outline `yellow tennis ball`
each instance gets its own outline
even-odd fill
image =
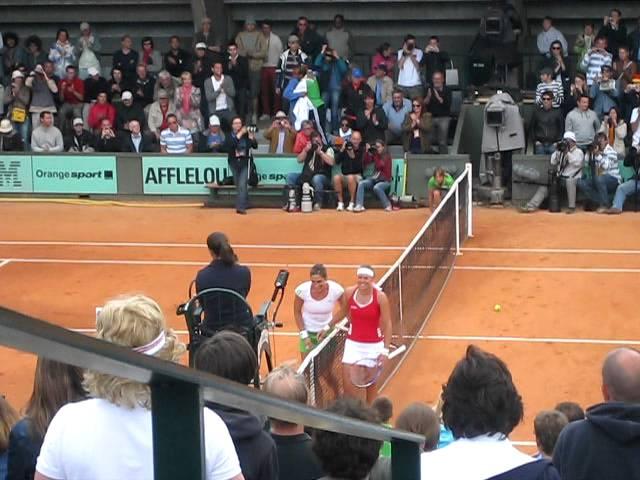
[[[494,306],[494,310],[495,312],[499,312],[503,309],[502,308],[500,304],[495,304]]]

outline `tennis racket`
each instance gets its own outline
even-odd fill
[[[383,370],[383,365],[379,361],[377,356],[374,358],[364,358],[359,360],[350,366],[350,379],[353,385],[359,388],[366,388],[376,383]],[[389,361],[400,355],[406,351],[406,346],[402,345],[397,347],[390,346],[391,351],[388,357]]]

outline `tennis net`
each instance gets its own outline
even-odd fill
[[[396,346],[404,345],[410,350],[434,309],[452,270],[456,255],[460,253],[460,248],[466,238],[472,235],[471,164],[467,164],[462,174],[457,177],[439,205],[394,264],[381,278],[378,283],[389,299],[392,324],[392,343]],[[309,386],[312,405],[323,409],[343,393],[341,362],[346,334],[344,330],[336,328],[306,357],[298,371],[305,376]],[[397,371],[407,353],[388,362],[378,381],[381,390]],[[337,325],[345,326],[348,319],[344,319]]]

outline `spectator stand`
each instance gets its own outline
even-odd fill
[[[203,417],[202,410],[204,401],[211,401],[230,407],[242,409],[256,414],[280,419],[314,428],[383,441],[391,441],[393,450],[392,476],[397,479],[420,478],[420,444],[424,441],[424,437],[327,413],[293,402],[287,401],[212,375],[190,369],[181,365],[161,360],[35,319],[0,307],[0,343],[4,346],[32,353],[47,358],[68,364],[126,378],[149,385],[151,390],[154,464],[154,479],[159,480],[181,478],[204,479]]]

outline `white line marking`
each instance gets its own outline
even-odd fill
[[[534,441],[511,441],[511,444],[515,446],[529,447],[533,447],[537,446],[536,442]]]
[[[460,250],[467,252],[504,253],[534,253],[557,254],[602,254],[625,255],[640,255],[640,250],[610,249],[581,249],[559,248],[506,248],[484,247],[464,247]]]
[[[4,260],[0,260],[0,268],[1,268],[7,265],[11,262],[11,259],[2,259]]]
[[[529,337],[493,336],[435,335],[418,336],[422,340],[447,341],[476,341],[499,342],[524,343],[546,343],[569,344],[592,345],[640,345],[640,340],[593,339],[585,338],[551,338]]]
[[[612,268],[590,267],[537,267],[515,266],[455,266],[454,270],[473,271],[499,271],[522,272],[537,272],[560,273],[640,273],[640,268]]]
[[[204,266],[209,263],[205,261],[183,261],[161,260],[129,260],[107,259],[66,259],[44,258],[12,258],[11,261],[18,263],[41,263],[64,264],[97,264],[120,265],[137,265],[160,266]],[[260,268],[311,268],[314,264],[309,263],[242,263],[246,266]],[[361,264],[325,264],[326,268],[345,269],[353,269],[358,268]],[[374,268],[388,268],[390,265],[383,264],[373,265]]]
[[[0,245],[11,246],[65,246],[72,247],[76,246],[83,247],[128,247],[151,248],[194,248],[205,250],[207,246],[203,243],[165,243],[143,242],[103,242],[81,241],[77,242],[71,241],[8,241],[0,241]],[[286,250],[347,250],[351,251],[356,250],[389,251],[402,251],[406,247],[398,246],[385,246],[365,245],[361,246],[353,245],[298,245],[276,244],[234,244],[233,249]]]

